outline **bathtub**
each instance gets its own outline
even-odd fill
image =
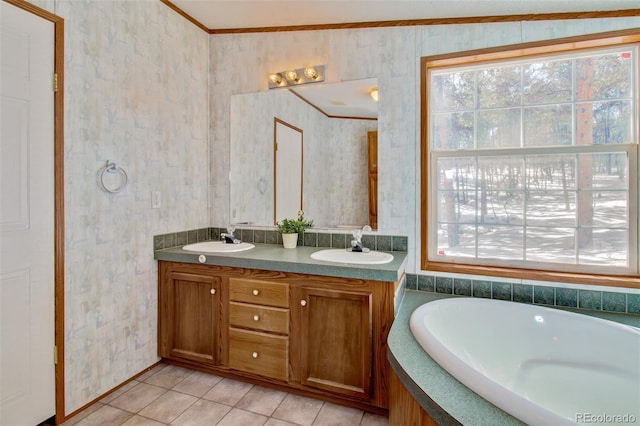
[[[411,332],[422,347],[434,360],[455,378],[479,395],[513,416],[530,425],[564,425],[588,423],[605,424],[640,424],[640,329],[593,317],[540,306],[476,298],[450,298],[426,303],[414,310],[410,319]]]

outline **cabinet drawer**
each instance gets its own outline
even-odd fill
[[[230,300],[234,301],[282,307],[289,307],[289,284],[241,278],[229,278]]]
[[[289,310],[287,309],[242,303],[234,302],[230,302],[230,325],[236,327],[249,328],[264,331],[283,334],[288,334],[289,330]]]
[[[287,381],[288,377],[288,337],[282,336],[270,335],[258,332],[229,328],[229,366],[230,368],[280,380]]]

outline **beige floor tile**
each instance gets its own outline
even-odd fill
[[[235,408],[233,408],[216,426],[261,426],[265,424],[269,417],[264,416],[254,413]]]
[[[150,384],[168,389],[172,388],[190,375],[193,371],[184,368],[172,365],[168,365],[155,374],[144,380],[144,382]]]
[[[100,402],[104,404],[107,404],[126,392],[136,386],[139,382],[140,381],[134,380],[130,382],[129,382],[120,388],[108,395],[101,399]]]
[[[275,418],[302,425],[311,425],[322,408],[323,402],[318,400],[292,394],[288,394],[272,415]]]
[[[283,420],[279,420],[272,417],[267,420],[264,426],[299,426],[299,425],[295,423],[291,423]]]
[[[138,383],[136,386],[124,393],[110,403],[109,405],[134,413],[136,413],[166,392],[168,390],[145,383]]]
[[[230,411],[232,407],[226,405],[211,401],[201,399],[196,402],[170,424],[177,426],[208,426],[215,425]]]
[[[313,424],[315,426],[334,426],[355,425],[359,425],[363,417],[364,412],[361,410],[342,406],[327,402],[323,406]]]
[[[139,412],[140,415],[165,423],[169,423],[175,419],[193,404],[197,399],[196,397],[170,390],[155,400]]]
[[[76,426],[111,426],[120,425],[129,419],[133,414],[117,408],[106,405],[103,406],[78,422]]]
[[[222,379],[221,377],[214,375],[201,372],[194,372],[172,388],[173,390],[198,397],[202,397],[206,393]]]
[[[122,425],[123,426],[164,426],[164,423],[161,423],[156,421],[139,415],[135,415]]]
[[[105,405],[99,402],[98,402],[91,405],[65,422],[63,422],[61,426],[71,426],[75,425],[83,419],[99,409]]]
[[[142,382],[149,378],[163,369],[169,366],[168,364],[161,363],[153,367],[148,371],[141,375],[136,378],[136,380]]]
[[[202,398],[209,400],[232,406],[242,399],[247,392],[251,389],[253,385],[225,378],[217,384],[208,392]]]
[[[287,395],[288,393],[260,386],[254,385],[251,389],[236,405],[236,407],[242,409],[267,416],[271,416],[279,405]]]
[[[365,412],[362,420],[360,424],[362,426],[389,426],[389,421],[388,417],[383,416]]]

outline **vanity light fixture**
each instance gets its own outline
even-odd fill
[[[378,102],[379,98],[379,92],[377,87],[375,87],[371,89],[370,94],[371,98],[375,101]]]
[[[268,77],[268,88],[271,89],[275,88],[296,86],[302,84],[315,83],[325,81],[326,67],[325,65],[315,65],[297,69],[292,69],[269,74]]]

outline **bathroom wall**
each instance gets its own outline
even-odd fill
[[[209,226],[208,195],[208,50],[209,36],[157,0],[117,1],[48,0],[33,2],[65,19],[65,330],[65,383],[66,415],[118,385],[157,361],[157,270],[152,247],[153,235],[181,229],[194,229]],[[130,182],[119,194],[109,194],[98,186],[98,173],[107,160],[114,161],[126,171]],[[161,191],[162,209],[151,209],[151,191]]]
[[[545,21],[357,29],[227,35],[213,35],[210,42],[211,62],[211,139],[212,157],[217,161],[211,176],[212,226],[224,226],[229,220],[229,212],[219,206],[229,206],[229,164],[223,160],[229,157],[229,95],[267,89],[267,74],[274,71],[318,64],[327,64],[327,78],[328,82],[377,77],[380,91],[379,112],[379,233],[409,236],[409,250],[411,254],[406,272],[417,273],[419,268],[420,182],[419,152],[420,128],[419,65],[420,57],[437,54],[629,28],[640,27],[640,17],[583,20]]]

